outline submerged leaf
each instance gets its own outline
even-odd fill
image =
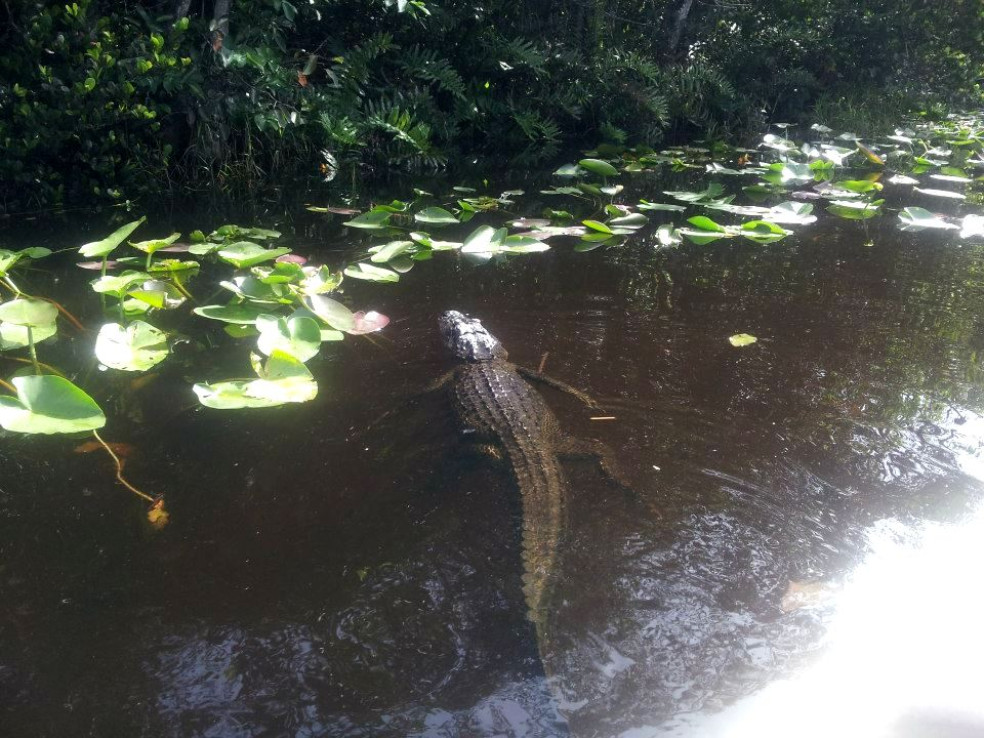
[[[755,343],[759,340],[755,336],[745,333],[731,335],[728,339],[732,346],[737,347],[744,347]]]

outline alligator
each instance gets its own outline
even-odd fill
[[[440,386],[452,380],[452,399],[463,433],[506,461],[522,499],[522,534],[523,590],[529,617],[536,628],[539,646],[543,649],[550,598],[558,568],[567,515],[567,487],[558,456],[589,454],[598,456],[606,473],[618,482],[618,476],[604,448],[595,442],[574,439],[562,432],[559,422],[542,397],[525,379],[539,381],[574,395],[593,408],[598,408],[590,398],[567,384],[508,362],[508,354],[499,341],[478,321],[456,311],[447,311],[439,317],[439,326],[445,345],[462,363],[436,383]]]

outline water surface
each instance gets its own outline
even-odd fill
[[[743,707],[815,669],[835,648],[848,592],[864,592],[885,578],[863,574],[885,547],[917,557],[926,537],[966,529],[980,500],[984,402],[979,372],[984,338],[984,248],[933,235],[899,232],[888,218],[863,225],[828,220],[769,246],[734,241],[660,251],[644,241],[581,254],[561,242],[545,253],[476,266],[451,253],[418,265],[394,287],[346,282],[345,299],[393,318],[383,334],[330,347],[311,365],[322,391],[306,406],[222,413],[197,406],[187,365],[177,360],[141,389],[93,373],[89,385],[100,398],[113,397],[106,437],[136,446],[126,473],[167,497],[172,522],[161,532],[148,529],[141,509],[116,486],[106,458],[74,452],[71,438],[0,437],[0,734],[55,736],[519,736],[780,735]],[[541,654],[525,611],[520,581],[518,495],[504,472],[458,439],[445,396],[426,387],[451,367],[435,334],[436,315],[451,307],[480,316],[519,364],[536,367],[593,395],[615,420],[599,421],[566,394],[542,390],[570,434],[600,440],[615,451],[632,491],[613,486],[589,459],[567,464],[571,520],[548,653]],[[897,639],[895,673],[917,666],[929,632],[948,628],[945,608]],[[974,538],[959,554],[933,559],[939,577],[974,577]],[[302,230],[297,251],[328,260],[337,244]],[[951,645],[979,654],[981,637],[959,617]],[[98,304],[80,290],[77,311],[97,321]],[[775,730],[801,731],[814,723],[801,712]],[[848,665],[872,670],[885,652],[872,650]],[[753,333],[759,343],[738,350],[726,340],[734,333]],[[85,336],[63,340],[52,352],[79,353]],[[904,614],[888,608],[869,627],[876,631]],[[824,713],[820,695],[802,704]],[[61,284],[85,280],[68,268]],[[910,730],[888,716],[885,730]]]

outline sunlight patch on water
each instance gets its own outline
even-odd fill
[[[823,654],[814,664],[792,678],[776,682],[710,718],[684,721],[673,729],[636,729],[623,733],[623,738],[666,735],[718,738],[824,737],[833,735],[896,738],[923,736],[959,737],[984,734],[984,705],[980,698],[980,664],[984,662],[984,634],[979,617],[984,608],[984,589],[980,585],[980,565],[984,558],[984,504],[962,524],[927,523],[909,527],[895,520],[882,520],[869,530],[869,554],[836,596]]]

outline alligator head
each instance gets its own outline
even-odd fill
[[[506,351],[495,337],[485,329],[480,320],[469,317],[458,311],[445,311],[440,317],[438,322],[444,343],[453,354],[460,359],[473,362],[488,361],[498,359],[505,360],[508,356]]]

